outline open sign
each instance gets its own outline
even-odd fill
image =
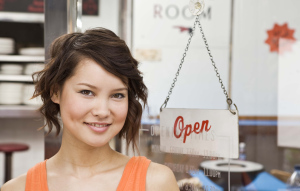
[[[234,158],[238,158],[239,154],[238,149],[238,114],[234,115],[229,110],[211,110],[189,109],[172,109],[166,108],[162,110],[160,117],[160,147],[161,151],[170,153],[187,154],[192,150],[194,154],[199,155],[214,157]]]

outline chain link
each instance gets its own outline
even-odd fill
[[[177,76],[178,77],[184,61],[184,59],[188,50],[192,38],[195,30],[196,24],[197,22],[200,29],[201,34],[205,44],[208,54],[213,66],[217,76],[221,85],[222,90],[223,88],[223,93],[225,94],[227,103],[230,111],[231,113],[235,114],[235,112],[231,111],[230,106],[232,104],[232,100],[229,97],[222,80],[215,63],[208,44],[201,25],[199,19],[199,15],[198,15],[195,20],[194,25],[190,34],[186,48],[180,63],[174,79],[173,78],[173,82],[166,98],[160,109],[161,112],[163,107],[164,108],[166,107],[173,89],[177,80]],[[235,106],[236,108],[236,105]]]
[[[195,21],[191,32],[190,31],[190,36],[188,40],[188,42],[186,46],[185,51],[182,58],[177,71],[175,75],[175,79],[174,77],[173,82],[166,98],[160,109],[161,110],[167,106],[167,102],[169,101],[170,96],[172,93],[172,91],[175,86],[176,80],[177,82],[177,77],[178,77],[183,64],[184,60],[186,56],[186,54],[189,48],[189,46],[195,30],[196,24],[198,22],[199,16],[197,16]]]
[[[221,84],[221,88],[223,89],[223,93],[225,94],[227,102],[228,102],[228,99],[230,99],[224,85],[222,80],[215,63],[213,59],[213,57],[209,48],[209,46],[207,42],[207,40],[205,36],[203,31],[202,26],[199,20],[198,21],[198,25],[200,29],[200,31],[202,35],[203,41],[204,39],[205,46],[207,50],[209,56],[212,63],[212,67],[213,66],[216,73],[216,75],[219,79],[219,83]]]

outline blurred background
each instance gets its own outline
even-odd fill
[[[108,28],[124,39],[135,57],[140,63],[140,68],[149,91],[149,103],[144,112],[138,145],[141,154],[155,162],[167,165],[173,170],[179,185],[187,185],[188,189],[217,190],[285,190],[295,166],[300,163],[300,42],[300,16],[298,12],[299,0],[205,0],[205,7],[200,19],[208,43],[215,62],[227,91],[239,110],[239,160],[226,161],[214,158],[165,153],[160,151],[159,122],[160,108],[166,97],[185,50],[195,19],[189,10],[189,0],[83,0],[76,1],[66,0],[0,0],[0,186],[8,179],[19,176],[39,162],[54,155],[59,148],[61,136],[55,137],[54,133],[45,137],[45,130],[38,130],[44,123],[44,119],[36,110],[42,101],[38,99],[29,100],[34,90],[32,73],[42,69],[47,58],[50,43],[61,34],[97,27]],[[227,109],[226,99],[208,55],[199,28],[196,27],[186,58],[167,107],[174,108]],[[123,139],[111,141],[112,147],[125,154],[134,155],[130,150],[127,154]],[[212,168],[221,175],[214,177],[214,173],[205,170]],[[228,177],[228,165],[232,167]]]

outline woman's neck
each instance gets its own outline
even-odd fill
[[[79,178],[86,178],[91,177],[96,174],[100,173],[112,168],[113,162],[117,157],[120,154],[113,150],[112,150],[108,143],[100,147],[93,147],[76,140],[68,138],[69,137],[63,135],[61,147],[57,154],[52,158],[52,161],[59,170],[60,171]]]

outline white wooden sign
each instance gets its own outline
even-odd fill
[[[214,157],[235,158],[239,158],[239,153],[238,146],[239,142],[238,123],[238,114],[234,115],[228,110],[211,110],[166,108],[162,110],[160,117],[160,148],[163,152],[183,154],[198,155]]]

